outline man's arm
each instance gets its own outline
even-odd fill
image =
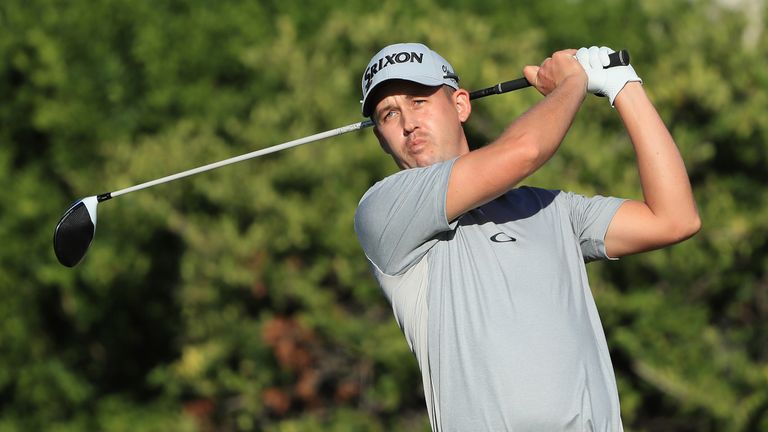
[[[615,106],[624,123],[635,150],[644,201],[626,201],[618,210],[610,224],[605,238],[606,250],[609,256],[617,257],[667,246],[689,238],[700,229],[701,224],[684,163],[672,137],[639,82],[629,82],[615,98]]]
[[[509,190],[544,164],[553,155],[560,145],[585,97],[587,78],[583,68],[574,58],[575,50],[564,50],[556,53],[542,63],[541,67],[529,66],[524,69],[525,76],[546,98],[513,122],[498,139],[487,146],[463,155],[455,162],[449,181],[446,202],[446,213],[449,221],[474,208],[496,198]]]

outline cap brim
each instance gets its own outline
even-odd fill
[[[445,81],[436,79],[433,77],[418,76],[414,77],[404,78],[396,76],[388,77],[382,79],[372,86],[370,90],[367,92],[363,101],[362,114],[365,117],[370,117],[372,113],[374,102],[378,102],[375,94],[376,90],[384,83],[395,80],[408,81],[427,86],[432,87],[447,85]]]

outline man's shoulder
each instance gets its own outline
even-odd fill
[[[394,189],[399,191],[402,188],[406,187],[424,176],[428,176],[432,173],[442,170],[449,170],[455,160],[450,160],[423,167],[411,168],[402,170],[389,175],[373,184],[363,195],[360,200],[361,203],[378,192],[385,193]]]
[[[382,189],[386,189],[396,183],[398,178],[404,175],[408,170],[402,170],[389,175],[382,179],[376,182],[371,186],[367,190],[362,196],[359,201],[358,206],[362,205],[367,199],[376,194],[377,191],[381,191]]]

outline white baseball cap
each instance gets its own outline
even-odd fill
[[[369,97],[375,88],[385,81],[396,79],[406,80],[429,86],[448,85],[455,89],[459,88],[459,77],[455,73],[453,67],[441,56],[423,44],[419,43],[400,43],[387,46],[372,57],[365,70],[362,77],[362,115],[369,118],[374,107]]]

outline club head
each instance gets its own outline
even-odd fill
[[[95,195],[82,199],[72,204],[59,221],[54,231],[54,251],[59,262],[65,266],[72,267],[79,263],[86,253],[91,243],[95,233],[97,216],[97,207],[98,201]]]

